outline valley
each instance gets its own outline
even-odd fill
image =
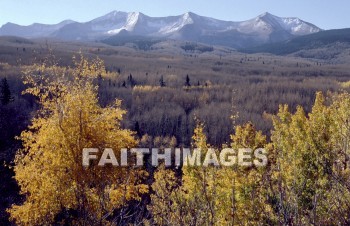
[[[187,41],[165,40],[150,44],[147,49],[141,48],[139,43],[133,40],[113,46],[97,42],[70,42],[51,39],[26,39],[15,37],[0,37],[0,59],[2,67],[1,77],[5,77],[17,84],[21,83],[20,71],[33,63],[42,62],[52,55],[59,65],[72,65],[72,57],[82,54],[87,57],[93,59],[97,57],[104,61],[107,71],[116,72],[116,76],[98,80],[100,101],[103,106],[109,105],[116,98],[122,100],[122,105],[128,112],[125,127],[132,129],[138,128],[140,136],[149,135],[153,137],[160,136],[174,136],[180,144],[189,144],[196,117],[206,122],[209,141],[213,144],[221,144],[229,141],[229,135],[232,130],[230,116],[237,111],[239,117],[235,123],[240,124],[251,121],[267,135],[271,128],[271,122],[266,115],[276,113],[279,104],[286,103],[294,110],[298,104],[309,110],[314,99],[316,91],[336,91],[345,88],[350,76],[350,65],[344,62],[349,62],[349,49],[344,48],[338,55],[323,59],[299,57],[294,53],[287,55],[274,55],[266,53],[249,54],[240,52],[234,49],[221,46],[215,46]],[[15,90],[17,94],[16,98],[21,99],[21,90]],[[314,48],[316,52],[322,50]],[[189,81],[186,85],[188,76]]]

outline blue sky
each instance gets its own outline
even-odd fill
[[[85,22],[114,10],[124,11],[128,12],[135,11],[142,12],[147,15],[152,16],[157,16],[178,15],[190,11],[205,16],[213,17],[218,19],[236,21],[247,20],[265,12],[269,12],[278,16],[295,16],[312,23],[324,29],[341,28],[350,27],[350,0],[248,0],[121,0],[17,0],[0,0],[0,26],[7,22],[11,22],[23,25],[28,25],[36,22],[52,24],[57,23],[65,19],[70,19],[81,22]]]

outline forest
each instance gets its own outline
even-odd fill
[[[350,100],[348,76],[348,66],[327,61],[254,54],[250,55],[227,52],[209,56],[194,50],[178,56],[108,49],[103,47],[85,49],[81,52],[63,52],[58,48],[52,51],[25,43],[25,47],[7,47],[0,55],[0,130],[0,170],[2,182],[0,186],[0,224],[35,225],[344,225],[350,224],[350,185],[349,174]],[[247,166],[175,167],[152,167],[148,156],[145,168],[126,167],[120,168],[94,166],[86,170],[82,165],[82,151],[84,147],[112,148],[117,151],[124,147],[171,148],[197,147],[206,150],[213,148],[218,152],[224,148],[265,148],[268,152],[268,165],[264,167]]]

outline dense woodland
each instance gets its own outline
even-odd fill
[[[348,147],[349,129],[348,125],[350,97],[346,91],[349,87],[347,66],[330,62],[263,55],[250,55],[231,53],[208,56],[192,52],[177,56],[117,51],[102,47],[83,50],[87,58],[75,53],[76,57],[72,59],[72,53],[62,52],[58,49],[53,51],[43,48],[35,49],[29,44],[20,47],[10,46],[0,54],[0,96],[1,100],[0,125],[1,129],[0,146],[0,169],[2,182],[0,186],[0,224],[7,224],[11,221],[21,225],[73,224],[90,225],[124,225],[130,223],[152,225],[344,225],[350,224],[350,209],[349,152]],[[101,169],[93,168],[87,172],[81,168],[81,146],[94,144],[97,148],[107,145],[117,147],[190,147],[212,148],[233,147],[266,148],[269,152],[269,166],[264,168],[245,167],[171,168],[120,169],[116,168]],[[95,60],[97,54],[103,61]],[[83,119],[78,115],[83,111]],[[82,124],[86,130],[80,131]]]

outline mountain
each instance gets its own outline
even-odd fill
[[[27,38],[29,38],[48,37],[52,35],[52,33],[67,25],[74,22],[74,21],[69,20],[65,20],[57,24],[51,25],[49,25],[37,23],[27,26],[23,26],[11,23],[7,23],[0,28],[0,35],[3,36],[17,36]]]
[[[327,46],[332,46],[332,49],[336,49],[335,46],[347,46],[347,48],[350,48],[350,28],[346,29],[338,29],[322,31],[315,33],[307,35],[297,37],[290,40],[275,43],[265,44],[260,46],[243,49],[241,50],[248,53],[257,53],[262,52],[275,54],[282,55],[294,53],[303,50],[309,50],[323,48],[327,48]]]
[[[321,31],[321,29],[312,24],[296,18],[283,18],[275,16],[269,13],[265,13],[253,19],[241,22],[225,21],[198,15],[194,13],[190,12],[178,16],[160,17],[150,17],[139,12],[132,12],[128,13],[118,11],[114,11],[110,13],[90,21],[82,23],[71,21],[64,21],[58,24],[54,25],[35,24],[28,26],[22,26],[10,23],[3,25],[0,29],[0,35],[7,35],[18,36],[28,38],[50,37],[68,40],[82,40],[89,41],[102,40],[110,38],[118,39],[118,37],[135,36],[192,41],[201,42],[214,45],[222,45],[237,48],[248,47],[287,40],[294,37],[315,33]]]
[[[111,34],[115,34],[112,39],[118,39],[122,36],[130,35],[128,36],[141,35],[151,37],[166,38],[201,42],[214,45],[219,45],[228,46],[236,48],[241,48],[249,46],[255,46],[267,43],[277,42],[290,39],[299,36],[319,32],[321,29],[309,23],[296,18],[281,18],[268,13],[265,13],[251,20],[240,22],[224,21],[197,15],[190,12],[176,17],[154,18],[146,16],[142,14],[133,15],[131,22],[117,29],[107,31]]]

